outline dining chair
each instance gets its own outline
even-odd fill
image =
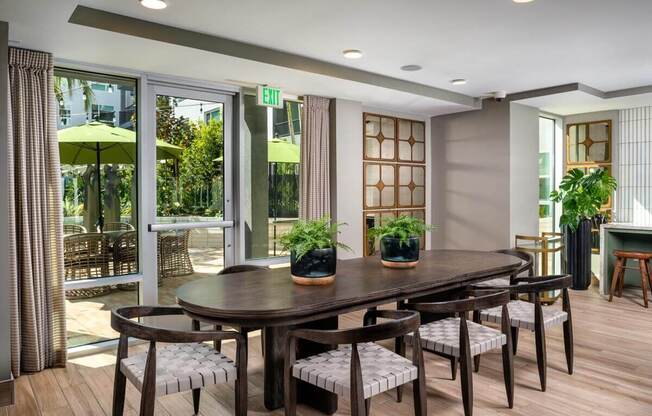
[[[110,266],[112,258],[109,239],[106,235],[98,233],[84,233],[80,234],[65,235],[63,240],[64,250],[64,277],[66,281],[74,281],[88,279],[110,277]],[[101,286],[88,289],[74,289],[66,290],[66,296],[69,298],[85,298],[99,296],[106,293],[110,290],[110,286]]]
[[[568,373],[573,374],[573,333],[571,308],[568,288],[571,286],[572,280],[571,275],[552,275],[548,276],[521,277],[513,279],[513,284],[508,286],[495,286],[494,290],[508,290],[514,294],[528,294],[532,302],[528,302],[521,300],[511,300],[507,306],[510,319],[510,325],[514,327],[534,331],[537,363],[539,374],[541,390],[546,392],[547,363],[545,333],[546,328],[562,324],[563,328],[564,346]],[[542,306],[540,299],[540,292],[562,290],[562,310],[554,306]],[[504,309],[496,308],[485,308],[475,317],[478,322],[486,321],[495,323],[502,322]],[[515,350],[519,338],[515,337],[512,340]],[[475,367],[479,367],[478,361]]]
[[[182,308],[174,306],[130,306],[113,309],[111,315],[111,327],[120,334],[115,370],[113,398],[113,415],[118,416],[124,413],[126,383],[127,379],[141,392],[140,409],[140,416],[152,416],[154,412],[156,397],[191,390],[193,399],[194,414],[198,415],[201,387],[235,381],[235,414],[239,416],[247,415],[247,364],[246,343],[242,335],[234,331],[183,331],[147,325],[134,320],[140,318],[185,314]],[[218,340],[234,339],[236,343],[235,362],[204,342]],[[128,355],[128,337],[135,338],[149,342],[149,351],[131,356]],[[157,343],[167,343],[160,348]]]
[[[101,230],[105,232],[110,231],[135,231],[135,230],[134,226],[128,223],[118,222],[105,222]]]
[[[157,249],[159,278],[182,276],[193,274],[194,270],[189,252],[189,246],[190,230],[183,230],[183,231],[168,233],[157,233]]]
[[[138,271],[137,264],[137,256],[138,240],[136,231],[128,231],[116,238],[113,244],[113,263],[114,275],[123,275],[135,273]]]
[[[63,227],[63,231],[64,235],[79,234],[88,232],[84,226],[76,224],[64,224]]]
[[[245,265],[235,265],[226,267],[216,274],[219,276],[247,272],[267,270],[269,269],[267,267],[243,264]],[[262,353],[264,356],[265,345],[263,329],[254,327],[250,328],[239,327],[234,327],[231,325],[227,325],[239,331],[243,336],[247,337],[249,332],[255,331],[259,329],[261,330],[261,347]],[[221,351],[221,340],[214,340],[214,347],[217,351]],[[214,329],[217,331],[224,329],[220,323],[210,322],[214,324]],[[199,324],[199,320],[193,325],[198,326]]]
[[[340,396],[350,398],[352,416],[370,414],[371,397],[412,381],[413,386],[415,415],[422,416],[427,415],[427,406],[423,357],[419,341],[412,352],[411,361],[375,343],[380,340],[400,337],[410,333],[415,340],[419,340],[419,330],[420,318],[418,312],[403,310],[373,310],[364,314],[364,327],[336,330],[296,329],[288,332],[285,356],[284,390],[285,416],[292,416],[296,415],[297,391],[297,380],[301,380]],[[296,360],[296,346],[299,339],[320,344],[338,346],[338,348],[302,359]],[[379,318],[389,320],[374,324]]]
[[[497,292],[487,290],[478,292],[468,289],[463,296],[474,296],[450,301],[419,303],[404,303],[403,308],[429,314],[449,314],[454,316],[425,324],[420,326],[420,339],[410,334],[404,337],[400,354],[405,355],[405,345],[421,346],[424,350],[449,359],[453,365],[453,379],[455,379],[456,363],[460,362],[462,396],[465,416],[473,415],[473,401],[472,358],[494,349],[502,348],[503,374],[509,409],[513,408],[514,394],[513,356],[511,345],[511,335],[507,305],[510,301],[510,292],[506,290]],[[467,313],[495,307],[502,311],[504,319],[498,322],[502,326],[499,330],[467,320]]]
[[[513,249],[502,249],[493,251],[495,253],[510,255],[521,259],[521,265],[513,272],[507,276],[499,277],[486,281],[477,283],[475,287],[487,286],[510,285],[512,280],[526,272],[527,272],[527,276],[534,276],[533,256],[529,253]]]

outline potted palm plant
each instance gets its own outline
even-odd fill
[[[325,285],[334,281],[336,271],[337,247],[350,250],[349,247],[336,241],[339,226],[344,225],[333,222],[329,218],[325,217],[317,220],[297,221],[290,231],[281,236],[280,241],[283,249],[290,252],[292,278],[295,283],[305,285]]]
[[[417,218],[405,215],[401,215],[382,222],[368,231],[369,238],[373,240],[380,239],[381,260],[383,265],[390,268],[411,268],[416,266],[419,259],[420,237],[427,231],[433,228]]]
[[[587,174],[580,169],[572,169],[565,175],[560,184],[559,189],[551,192],[550,196],[551,200],[562,204],[562,214],[560,218],[560,226],[564,233],[564,241],[567,263],[566,272],[572,275],[573,279],[572,288],[578,290],[586,290],[590,286],[591,278],[591,256],[592,240],[591,236],[592,224],[596,217],[600,216],[600,209],[609,199],[617,187],[617,181],[604,169],[599,169]]]

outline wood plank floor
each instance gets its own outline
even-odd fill
[[[609,303],[592,288],[588,292],[571,292],[575,334],[575,375],[566,374],[561,329],[556,327],[548,332],[547,341],[549,365],[548,374],[548,392],[539,392],[533,334],[521,331],[518,355],[515,359],[516,388],[514,409],[507,409],[502,377],[501,357],[499,351],[483,355],[481,372],[474,375],[475,415],[537,415],[652,416],[652,311],[642,308],[640,290],[627,290],[624,298]],[[110,415],[114,356],[112,352],[72,359],[66,369],[56,369],[21,377],[17,381],[17,406],[0,409],[0,416],[19,415]],[[463,415],[459,381],[451,381],[447,361],[426,353],[426,365],[429,415]],[[266,412],[262,403],[262,364],[259,339],[250,339],[249,392],[250,414],[282,414],[282,411]],[[209,387],[202,394],[200,415],[233,415],[233,389],[231,385]],[[393,394],[387,393],[373,398],[371,413],[378,415],[407,415],[413,412],[410,388],[408,386],[403,403],[396,403]],[[192,400],[189,392],[161,398],[157,401],[157,415],[192,415]],[[129,384],[125,414],[138,415],[139,393]],[[359,325],[361,313],[353,313],[340,318],[341,327]],[[349,414],[348,402],[341,399],[338,414]],[[299,415],[319,414],[300,405]],[[233,345],[226,344],[223,350],[232,357]],[[143,351],[143,345],[131,348],[130,352]]]

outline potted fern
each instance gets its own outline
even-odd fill
[[[292,278],[295,283],[305,285],[325,285],[333,282],[336,274],[336,264],[337,254],[335,250],[339,247],[350,251],[349,247],[336,241],[339,226],[344,225],[333,222],[327,217],[315,220],[301,220],[296,222],[290,231],[281,236],[280,241],[283,249],[290,252]]]
[[[416,266],[419,259],[420,237],[427,231],[433,229],[433,227],[425,224],[422,220],[411,216],[401,215],[398,217],[389,219],[374,227],[368,231],[369,238],[373,240],[380,239],[381,259],[383,266],[391,268],[411,268]]]
[[[604,169],[599,169],[587,174],[579,169],[572,169],[563,177],[558,190],[551,192],[550,196],[551,200],[562,204],[562,214],[560,218],[560,226],[564,233],[564,241],[567,263],[566,272],[572,275],[573,279],[572,288],[578,290],[586,290],[590,286],[591,278],[591,252],[592,244],[591,233],[593,220],[600,215],[600,209],[609,199],[617,187],[615,179]]]

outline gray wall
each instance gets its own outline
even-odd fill
[[[432,139],[432,223],[440,227],[433,234],[433,248],[490,250],[513,246],[513,233],[526,234],[536,234],[538,230],[537,220],[538,206],[538,110],[508,103],[485,100],[482,110],[439,116],[431,118]]]
[[[0,173],[0,195],[6,195],[8,190],[7,177],[7,120],[7,104],[8,88],[7,84],[8,74],[8,24],[0,21]],[[8,260],[7,255],[7,238],[0,238],[0,270],[4,272],[0,279],[0,381],[10,379],[10,325],[9,292]],[[6,197],[0,200],[0,236],[6,236],[8,232],[8,209]]]
[[[538,235],[539,231],[538,205],[539,195],[538,180],[539,175],[538,168],[539,140],[539,116],[540,112],[538,108],[523,105],[510,102],[510,236],[510,240],[513,244],[515,235]]]

